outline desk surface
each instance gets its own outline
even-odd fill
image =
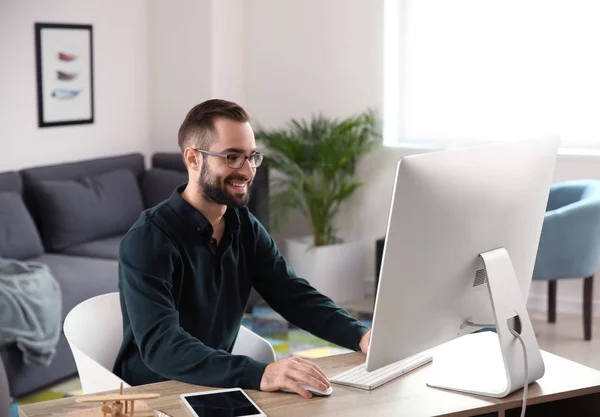
[[[259,392],[250,390],[245,390],[269,417],[324,416],[383,416],[396,415],[419,416],[465,416],[520,407],[522,396],[522,389],[502,399],[497,399],[457,393],[433,388],[425,385],[433,365],[429,364],[371,391],[366,391],[334,384],[334,393],[330,396],[305,399],[296,394]],[[552,354],[543,352],[546,369],[545,377],[529,386],[529,404],[551,401],[600,392],[600,372]],[[149,406],[163,411],[174,417],[191,417],[178,399],[181,393],[209,390],[208,388],[171,381],[125,389],[127,393],[141,393],[156,392],[162,394],[159,398],[146,401]],[[74,397],[21,406],[19,410],[21,417],[32,417],[69,415],[74,416],[80,411],[91,409],[98,406],[87,403],[76,403]],[[322,358],[314,360],[329,377],[364,362],[365,356],[359,352]]]

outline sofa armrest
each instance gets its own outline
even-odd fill
[[[11,399],[9,394],[9,390],[8,381],[2,360],[0,358],[0,417],[6,417],[10,416],[11,404]]]

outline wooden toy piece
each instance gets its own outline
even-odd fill
[[[119,394],[113,394],[99,395],[77,398],[76,402],[81,403],[98,402],[102,403],[101,412],[102,410],[102,417],[134,417],[135,403],[136,400],[144,400],[158,398],[161,394],[154,393],[132,394],[124,394],[123,389],[123,383],[120,384]],[[138,414],[137,417],[152,415],[152,413],[143,412]],[[111,405],[108,404],[110,401]]]
[[[112,417],[122,417],[124,416],[123,411],[123,403],[119,401],[115,401],[112,405]]]
[[[76,402],[80,403],[84,403],[110,401],[110,402],[119,401],[145,400],[154,399],[160,397],[160,394],[156,393],[141,393],[139,394],[107,394],[101,395],[85,396],[80,398],[76,398]]]
[[[120,395],[123,395],[123,382],[121,382],[120,387]],[[127,413],[128,411],[127,402],[125,402],[125,406],[124,413]]]
[[[102,409],[101,409],[103,413],[103,417],[106,417],[107,415],[112,413],[112,408],[109,406],[108,405],[106,401],[103,401],[102,404],[103,404]]]

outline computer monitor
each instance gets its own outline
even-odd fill
[[[469,350],[469,344],[464,344],[443,364],[433,356],[433,366],[438,368],[438,381],[427,383],[432,386],[502,398],[525,384],[524,361],[528,361],[528,383],[538,380],[544,373],[543,361],[525,306],[529,289],[558,148],[558,138],[545,138],[408,156],[398,161],[374,312],[371,340],[366,362],[366,371],[371,371],[471,333],[485,326],[474,327],[468,323],[496,326],[497,336],[492,333],[496,346],[472,346],[477,352]],[[525,346],[528,358],[511,330],[516,324]]]

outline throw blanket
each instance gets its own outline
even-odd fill
[[[62,311],[62,299],[60,287],[47,266],[37,262],[25,262],[9,259],[0,258],[0,342],[7,343],[16,342],[17,346],[23,353],[23,359],[26,364],[39,364],[47,366],[51,363],[61,333]]]

